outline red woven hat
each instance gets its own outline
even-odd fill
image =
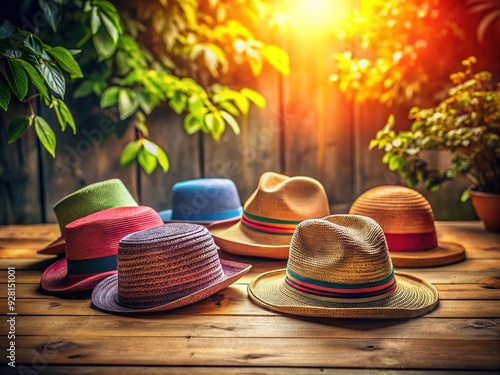
[[[144,206],[122,207],[111,208],[91,214],[68,224],[65,228],[66,248],[66,257],[54,263],[46,269],[41,278],[41,287],[45,290],[51,292],[72,292],[92,289],[95,285],[109,275],[116,274],[118,245],[120,239],[128,234],[164,224],[162,220],[154,209]]]
[[[235,262],[220,260],[213,238],[205,227],[196,224],[182,223],[171,223],[126,236],[120,241],[118,253],[118,273],[107,277],[95,287],[92,296],[93,306],[100,310],[115,313],[139,313],[169,310],[199,301],[227,287],[250,270],[251,265]]]
[[[393,264],[400,267],[423,267],[444,265],[460,261],[465,258],[465,250],[463,246],[455,243],[438,241],[435,229],[433,212],[430,204],[418,191],[402,186],[380,186],[368,190],[356,199],[348,213],[353,214],[367,216],[378,222],[384,231]]]

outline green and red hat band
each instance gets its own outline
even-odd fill
[[[368,298],[392,293],[396,288],[396,281],[393,268],[389,276],[381,280],[374,282],[359,284],[332,283],[313,279],[298,275],[292,272],[287,266],[285,282],[290,286],[295,289],[308,294],[318,295],[318,296],[335,298],[356,299]]]
[[[293,235],[296,227],[301,221],[296,221],[273,219],[250,214],[244,210],[241,220],[241,223],[245,228],[262,233],[276,235],[285,235],[289,236]]]

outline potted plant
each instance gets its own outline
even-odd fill
[[[442,183],[453,179],[457,176],[466,177],[472,185],[462,193],[461,200],[465,201],[472,196],[472,203],[480,219],[485,223],[486,229],[500,232],[500,84],[493,84],[491,73],[486,71],[473,74],[472,65],[477,62],[473,56],[463,61],[464,71],[450,75],[453,86],[449,89],[447,97],[434,108],[423,109],[415,107],[410,110],[409,117],[413,122],[409,131],[394,132],[394,116],[390,116],[388,122],[370,143],[370,149],[377,147],[385,151],[382,161],[388,165],[390,170],[398,172],[410,187],[422,181],[427,189],[434,191],[438,189]],[[432,167],[428,161],[429,152],[444,151],[454,155],[450,166],[444,170]],[[484,199],[494,199],[482,207]]]

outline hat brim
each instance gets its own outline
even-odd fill
[[[95,287],[92,293],[92,306],[96,309],[106,312],[119,313],[125,314],[132,313],[149,313],[170,310],[190,304],[194,303],[208,297],[229,286],[248,272],[252,266],[248,264],[224,260],[220,260],[225,277],[219,282],[196,292],[165,304],[143,309],[138,309],[126,307],[121,305],[116,302],[116,297],[118,293],[118,275],[116,274],[105,279]]]
[[[248,235],[243,228],[240,221],[231,226],[224,225],[212,226],[208,228],[213,237],[216,244],[223,250],[230,253],[239,255],[261,257],[276,259],[288,259],[290,243],[286,244],[276,244],[277,235],[257,233],[255,238]],[[293,236],[289,236],[290,242]]]
[[[465,248],[460,244],[448,242],[438,242],[438,247],[433,249],[421,251],[406,251],[402,252],[390,251],[392,262],[395,267],[405,267],[412,268],[438,266],[445,265],[458,262],[465,259]]]
[[[241,219],[241,214],[230,218],[219,220],[192,220],[194,221],[188,220],[172,220],[173,211],[170,209],[168,210],[159,211],[158,213],[164,223],[189,223],[201,225],[205,226],[212,225],[231,223],[235,222]],[[242,206],[240,210],[242,213]]]
[[[63,258],[50,265],[44,272],[41,277],[40,284],[43,289],[49,292],[56,292],[63,293],[80,291],[93,289],[97,284],[107,277],[116,273],[116,270],[90,275],[84,275],[80,278],[76,277],[77,276],[68,277],[67,272],[67,263],[66,258]]]
[[[65,237],[61,236],[49,244],[43,249],[37,251],[37,253],[42,254],[51,255],[55,255],[64,254],[65,252]]]
[[[397,287],[393,294],[380,300],[361,303],[353,303],[333,301],[299,292],[288,285],[285,281],[286,270],[282,269],[263,273],[252,280],[248,287],[248,294],[251,300],[261,307],[287,314],[302,316],[337,318],[375,319],[386,319],[413,318],[425,314],[436,307],[439,300],[436,288],[423,280],[407,274],[395,272]]]

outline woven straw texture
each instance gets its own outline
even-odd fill
[[[55,214],[59,225],[62,237],[64,238],[65,226],[71,222],[93,213],[110,208],[125,206],[137,206],[138,204],[121,180],[117,179],[110,179],[96,183],[91,184],[68,195],[63,198],[56,203],[53,208]],[[64,253],[64,239],[58,238],[44,249],[37,252],[44,254],[59,254]]]
[[[119,240],[129,234],[163,224],[162,220],[154,209],[144,206],[136,207],[121,207],[111,208],[88,215],[72,222],[66,226],[66,257],[54,263],[46,269],[41,278],[41,287],[50,292],[72,292],[91,289],[99,282],[110,275],[116,273],[116,258],[114,262],[114,269],[98,272],[99,261],[108,259],[112,263],[113,257],[117,257]],[[71,273],[68,269],[68,262],[75,264],[78,269],[78,273]]]
[[[174,185],[171,193],[172,209],[160,211],[159,213],[165,223],[180,222],[196,223],[202,225],[207,225],[215,223],[219,223],[232,222],[236,221],[241,217],[242,207],[238,191],[234,182],[230,179],[218,178],[199,178],[179,182]]]
[[[97,285],[92,294],[93,306],[100,310],[116,313],[136,313],[168,310],[198,301],[220,291],[234,282],[250,270],[251,265],[220,260],[212,237],[206,228],[199,225],[187,223],[172,223],[126,236],[120,241],[118,256],[118,274],[110,276]]]
[[[438,303],[438,294],[436,289],[427,282],[407,274],[395,273],[395,287],[388,292],[366,298],[353,298],[347,294],[332,298],[302,291],[287,282],[287,271],[304,280],[312,280],[319,285],[332,283],[348,291],[355,286],[373,284],[392,277],[392,266],[382,229],[375,221],[367,217],[355,215],[332,215],[319,219],[304,220],[296,229],[291,243],[289,261],[286,269],[267,272],[256,277],[248,286],[249,297],[260,306],[280,312],[294,315],[341,318],[375,318],[379,319],[416,317],[424,314],[433,309]]]
[[[434,245],[420,250],[417,244],[418,236],[436,236],[434,221],[434,215],[430,203],[418,191],[402,186],[380,186],[368,190],[357,198],[350,209],[349,214],[363,215],[372,218],[380,224],[387,238],[393,264],[397,267],[424,267],[444,265],[454,263],[465,259],[465,250],[463,246],[456,243],[444,242],[435,240]],[[409,250],[397,251],[391,244],[391,237],[407,237]],[[413,240],[414,249],[411,249]]]
[[[280,224],[290,228],[294,227],[300,222],[306,219],[322,217],[329,214],[329,206],[326,193],[321,183],[314,179],[301,176],[291,177],[271,172],[266,172],[261,177],[256,191],[249,197],[244,206],[244,213],[262,220],[285,222],[292,222],[296,224]],[[227,225],[213,226],[209,228],[217,245],[223,250],[235,254],[280,259],[287,259],[293,231],[288,235],[280,235],[262,232],[250,229],[240,221],[229,227]],[[268,225],[275,225],[273,222]]]

